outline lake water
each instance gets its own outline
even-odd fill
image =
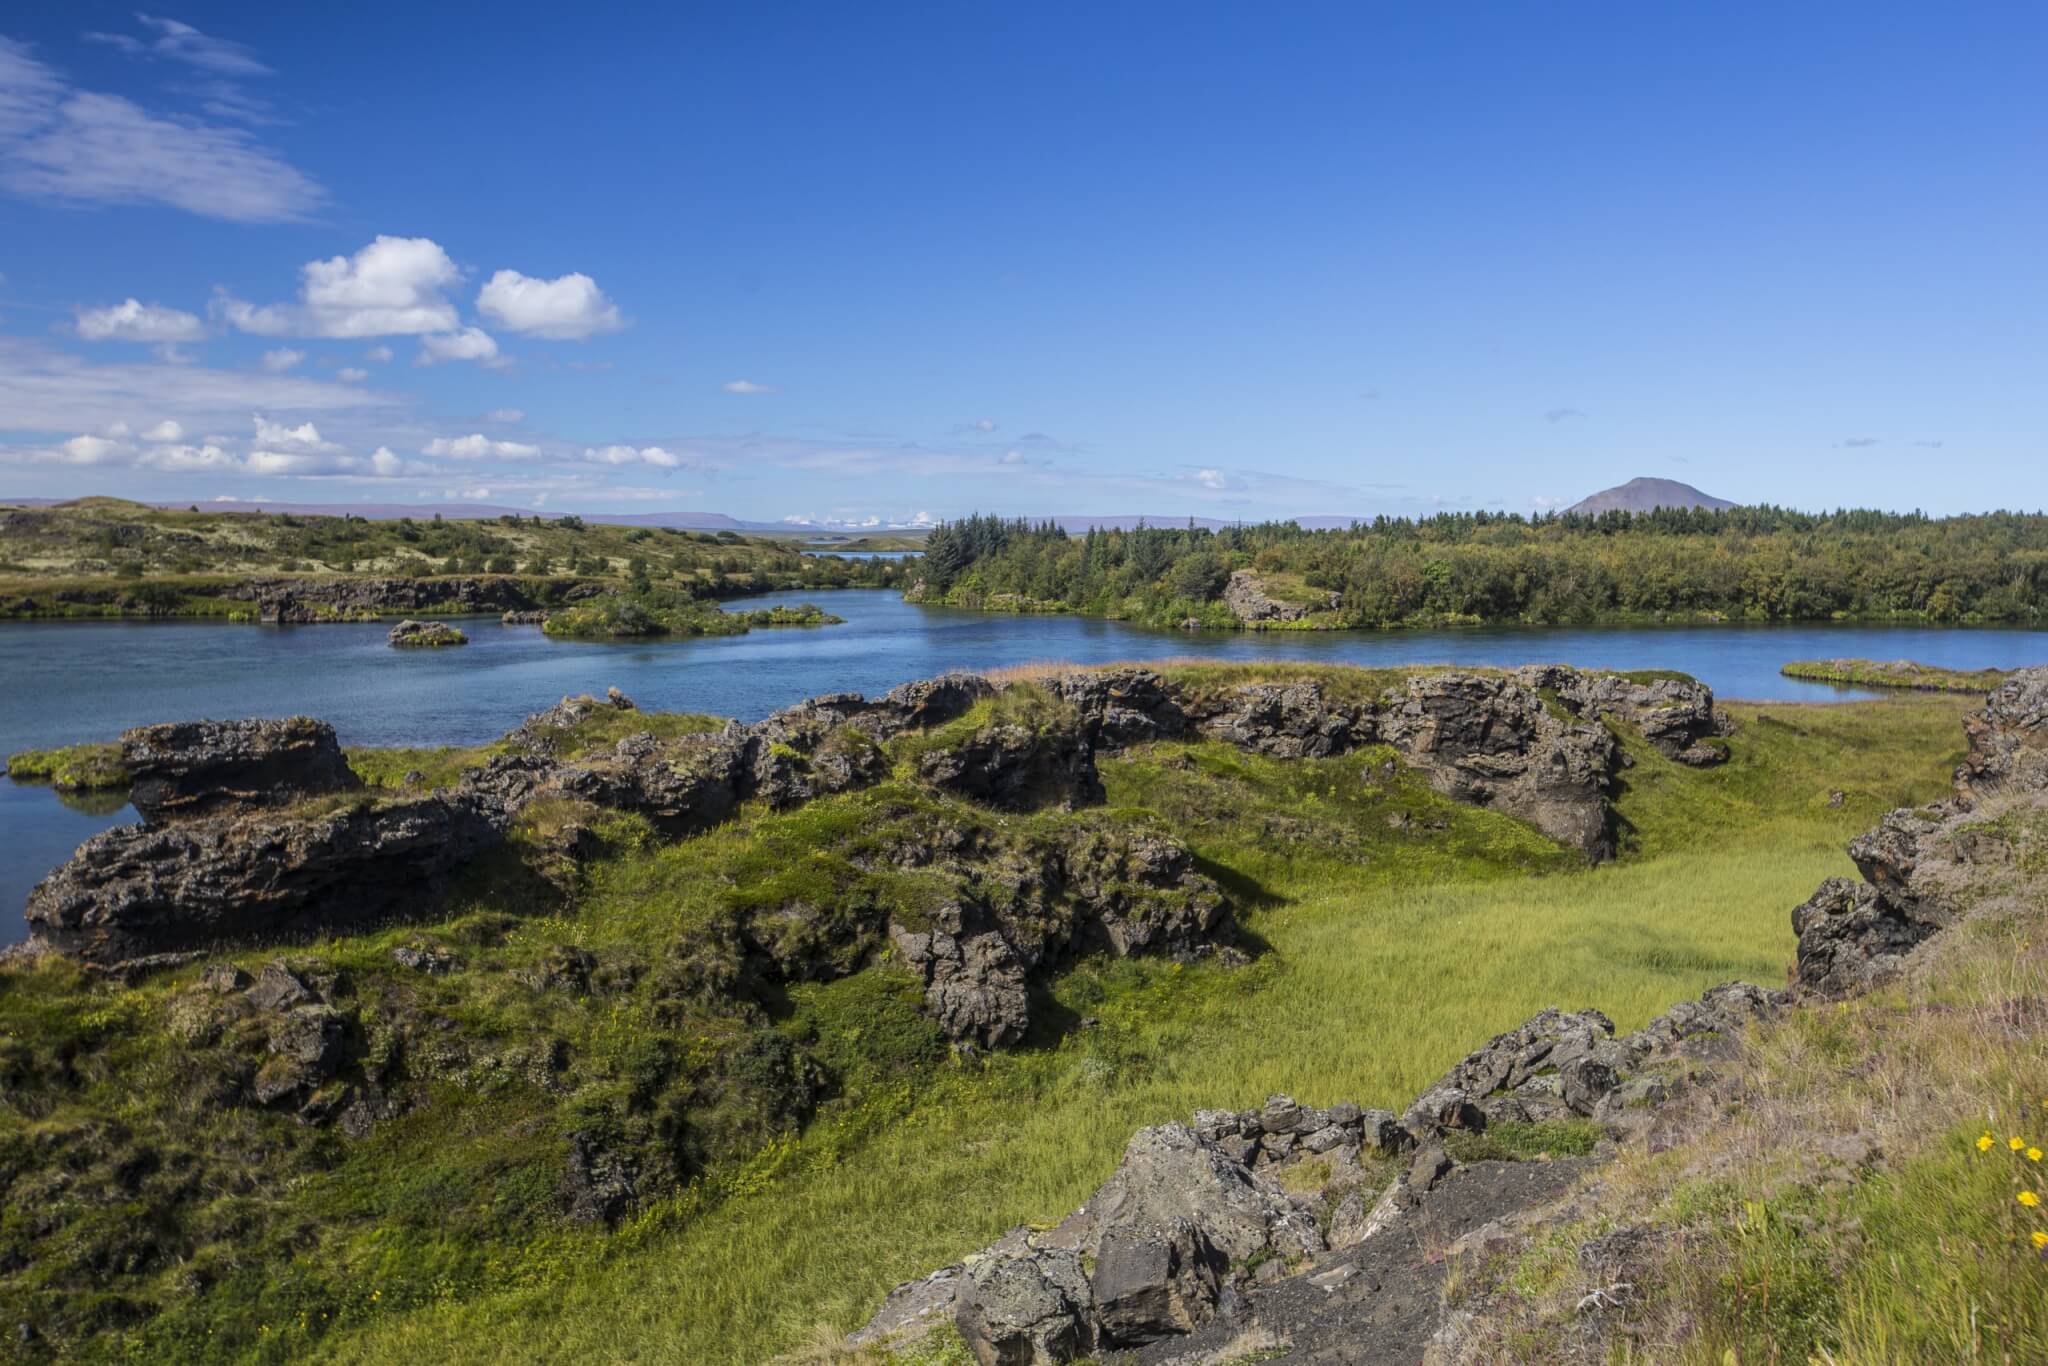
[[[505,627],[492,617],[463,622],[472,643],[453,650],[397,651],[386,645],[388,623],[284,627],[183,622],[0,623],[0,752],[116,737],[126,727],[165,720],[308,714],[330,721],[347,745],[468,744],[495,737],[564,695],[620,687],[645,709],[698,711],[753,720],[803,697],[834,691],[882,692],[897,683],[946,671],[1049,661],[1084,663],[1174,656],[1224,660],[1298,659],[1378,665],[1438,662],[1473,665],[1561,662],[1589,667],[1678,669],[1699,676],[1725,698],[1823,700],[1868,695],[1784,678],[1776,670],[1789,659],[1819,657],[1910,658],[1953,669],[2048,663],[2048,632],[1818,625],[1578,629],[1496,628],[1414,633],[1181,633],[1073,617],[1010,617],[912,606],[891,590],[846,590],[745,600],[746,608],[813,600],[848,620],[840,627],[760,629],[745,636],[652,643],[576,643],[547,640],[536,627]],[[23,936],[18,913],[31,886],[90,834],[134,817],[130,811],[74,810],[45,789],[0,782],[0,944]]]

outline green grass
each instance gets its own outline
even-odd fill
[[[1366,757],[1285,765],[1199,746],[1157,746],[1103,766],[1112,805],[1156,811],[1236,893],[1266,951],[1247,969],[1151,962],[1084,963],[1049,987],[1046,1016],[1099,1022],[977,1066],[932,1065],[909,1014],[888,1015],[843,982],[807,994],[807,1027],[859,1056],[870,1019],[891,1059],[826,1108],[810,1128],[722,1182],[715,1202],[697,1195],[651,1211],[601,1252],[557,1262],[539,1280],[377,1321],[328,1345],[338,1360],[470,1361],[595,1358],[751,1362],[862,1321],[889,1286],[957,1258],[1020,1222],[1058,1219],[1110,1172],[1131,1130],[1206,1106],[1247,1106],[1280,1089],[1316,1105],[1346,1099],[1395,1108],[1474,1045],[1547,1005],[1600,1005],[1626,1030],[1701,988],[1735,976],[1774,984],[1792,953],[1787,913],[1824,876],[1851,871],[1841,845],[1885,808],[1941,794],[1958,746],[1961,704],[1930,697],[1843,707],[1741,707],[1729,765],[1698,772],[1640,747],[1619,803],[1631,837],[1621,863],[1580,871],[1506,819],[1463,807],[1395,829],[1383,818],[1397,805],[1430,816],[1429,793],[1373,780]],[[1572,1136],[1542,1135],[1535,1143],[1552,1152]]]
[[[1847,658],[1843,659],[1794,661],[1783,666],[1780,673],[1793,678],[1852,686],[1913,690],[1984,694],[1997,689],[2007,678],[2007,671],[1996,669],[1957,671],[1902,660],[1885,662]]]
[[[120,745],[113,743],[94,743],[39,750],[25,750],[9,756],[6,770],[9,777],[18,781],[47,782],[64,791],[98,791],[127,788],[131,777],[121,762]]]

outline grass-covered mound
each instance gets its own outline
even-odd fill
[[[231,957],[252,978],[279,956],[348,1019],[349,1066],[388,1091],[414,1086],[427,1102],[369,1122],[365,1138],[221,1098],[271,1047],[193,965],[125,988],[55,962],[0,970],[0,1148],[9,1177],[0,1232],[0,1311],[69,1355],[278,1359],[316,1349],[347,1360],[658,1359],[753,1362],[863,1319],[890,1284],[943,1263],[1023,1220],[1058,1217],[1102,1180],[1134,1126],[1285,1090],[1311,1101],[1399,1101],[1482,1038],[1548,1003],[1598,1001],[1626,1027],[1703,986],[1738,974],[1769,980],[1790,953],[1784,913],[1823,875],[1845,869],[1840,844],[1884,808],[1937,795],[1958,747],[1958,702],[1919,698],[1843,707],[1742,709],[1727,765],[1691,770],[1629,735],[1623,859],[1598,871],[1508,817],[1447,801],[1377,748],[1325,760],[1278,760],[1208,741],[1146,744],[1102,760],[1103,807],[999,813],[915,783],[916,745],[895,742],[891,780],[780,814],[750,807],[711,834],[672,844],[639,819],[553,801],[528,808],[508,856],[473,870],[445,922]],[[1150,826],[1173,832],[1231,897],[1258,953],[1250,966],[1088,958],[1043,986],[1025,1048],[961,1061],[920,1008],[920,986],[857,931],[874,902],[913,905],[931,879],[914,867],[886,874],[864,850],[972,830],[994,853],[983,876],[1003,876],[1030,848]],[[483,751],[350,754],[358,773],[381,786],[444,785]],[[595,752],[636,729],[697,733],[715,722],[597,709],[557,740],[563,752]],[[826,970],[732,987],[735,936],[808,956]],[[1329,686],[1375,692],[1387,679],[1319,669]],[[606,1155],[635,1156],[629,1199]]]
[[[650,589],[643,591],[599,595],[548,613],[542,630],[551,637],[567,639],[634,639],[669,636],[716,636],[742,634],[754,627],[834,625],[843,621],[811,604],[726,613],[716,605],[670,590]]]
[[[1969,671],[1950,670],[1906,660],[1883,661],[1849,658],[1792,661],[1780,670],[1787,677],[1849,686],[1909,690],[1985,694],[1999,687],[2008,675],[2006,671],[1995,668]]]
[[[17,752],[7,758],[6,775],[17,781],[50,783],[60,791],[79,792],[124,789],[129,785],[130,775],[122,763],[119,744],[96,743]]]

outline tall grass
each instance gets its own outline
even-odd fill
[[[1792,953],[1788,913],[1823,876],[1850,871],[1841,845],[1885,808],[1938,796],[1959,748],[1959,701],[1916,698],[1853,706],[1741,708],[1731,763],[1704,773],[1680,768],[1631,740],[1635,765],[1619,798],[1631,853],[1616,865],[1564,873],[1520,844],[1521,828],[1481,812],[1452,853],[1417,854],[1383,821],[1383,805],[1426,800],[1399,789],[1362,799],[1363,769],[1204,756],[1197,764],[1221,798],[1168,816],[1212,867],[1244,876],[1265,906],[1246,917],[1269,950],[1247,969],[1134,962],[1083,966],[1054,984],[1051,1014],[1097,1021],[1021,1053],[944,1069],[821,1119],[799,1141],[772,1150],[714,1207],[654,1214],[615,1238],[610,1256],[483,1297],[411,1313],[328,1345],[340,1360],[754,1362],[864,1320],[889,1286],[955,1259],[1019,1223],[1059,1219],[1111,1172],[1131,1131],[1206,1106],[1245,1106],[1277,1090],[1316,1104],[1345,1099],[1395,1108],[1471,1048],[1547,1005],[1599,1005],[1627,1030],[1673,1002],[1733,976],[1774,984]],[[1105,765],[1113,805],[1161,804],[1188,786],[1164,780],[1158,755]]]

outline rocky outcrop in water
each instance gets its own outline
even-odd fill
[[[2010,858],[2007,842],[1998,836],[1994,824],[2009,809],[2038,802],[2048,790],[2048,667],[2017,671],[1964,721],[1970,751],[1956,773],[1954,796],[1926,808],[1900,808],[1887,813],[1876,827],[1850,841],[1849,852],[1864,880],[1830,878],[1791,914],[1798,945],[1795,978],[1800,988],[1822,996],[1841,996],[1865,990],[1896,975],[1919,945],[1953,922],[1965,908],[1958,888],[1984,883],[1983,864]]]
[[[457,628],[445,622],[406,619],[393,626],[388,634],[388,641],[395,648],[433,648],[464,645],[468,638]]]
[[[121,736],[121,763],[131,776],[130,799],[147,823],[158,824],[233,808],[276,807],[316,795],[356,788],[360,783],[348,767],[331,726],[306,716],[280,720],[202,721],[161,724],[130,729]]]
[[[500,840],[504,813],[468,793],[393,799],[345,798],[326,809],[254,811],[178,820],[168,824],[118,827],[87,840],[71,861],[40,882],[30,894],[27,915],[33,937],[51,947],[94,963],[111,964],[155,954],[234,943],[264,942],[375,924],[382,920],[432,911],[448,876]]]

